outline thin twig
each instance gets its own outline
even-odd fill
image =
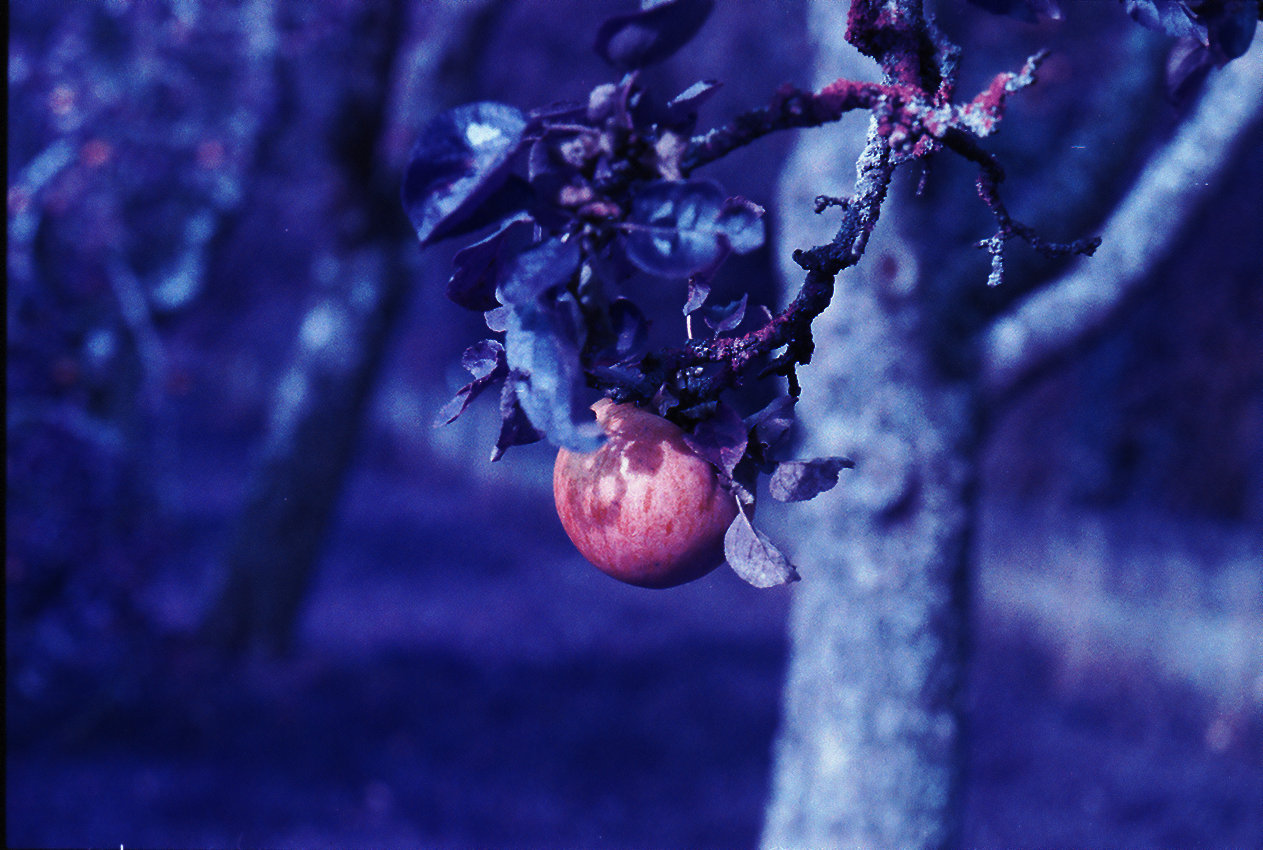
[[[1204,204],[1209,201],[1232,160],[1233,151],[1263,120],[1263,94],[1258,83],[1263,77],[1263,41],[1259,39],[1248,53],[1226,66],[1210,80],[1197,108],[1162,150],[1149,163],[1122,204],[1104,226],[1102,246],[1092,263],[1079,263],[1058,281],[1032,295],[992,325],[984,340],[984,382],[996,394],[1011,392],[1079,345],[1108,322],[1129,295],[1139,288],[1166,258],[1182,232]]]

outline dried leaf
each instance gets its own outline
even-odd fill
[[[744,511],[740,511],[725,534],[724,543],[725,556],[730,566],[744,581],[758,588],[767,588],[783,585],[800,579],[793,566],[766,536],[754,529]]]
[[[808,500],[836,485],[840,471],[845,468],[853,468],[855,464],[851,460],[839,457],[832,457],[803,461],[780,462],[769,480],[769,493],[775,499],[782,502],[792,502]]]
[[[738,300],[725,305],[720,305],[709,309],[704,317],[706,324],[716,333],[721,333],[733,331],[740,325],[744,318],[748,301],[748,292]]]
[[[478,396],[491,386],[505,378],[508,373],[504,348],[500,343],[494,340],[484,340],[467,348],[462,357],[462,365],[474,375],[474,380],[460,389],[455,397],[445,404],[436,418],[435,427],[449,424],[459,417]]]

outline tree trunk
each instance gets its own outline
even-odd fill
[[[405,278],[398,264],[386,261],[394,251],[375,244],[360,251],[334,272],[323,295],[304,318],[293,360],[276,391],[267,437],[228,557],[226,582],[206,625],[208,636],[220,645],[236,650],[257,643],[276,653],[287,651],[348,468],[363,412],[403,298]]]
[[[913,254],[898,233],[899,198],[892,198],[859,266],[841,274],[833,304],[816,323],[817,354],[804,373],[799,419],[807,440],[803,456],[849,454],[858,464],[833,493],[812,501],[797,534],[795,557],[804,580],[795,588],[790,627],[791,653],[763,845],[769,847],[925,848],[954,846],[960,838],[963,759],[962,704],[968,611],[966,556],[973,523],[978,429],[974,387],[945,378],[932,353],[934,314]],[[864,123],[843,123],[844,141],[830,133],[805,133],[787,169],[781,200],[786,217],[784,250],[824,241],[811,219],[811,199],[819,193],[844,194],[851,187],[835,166],[862,149]],[[813,18],[823,83],[838,76],[871,76],[877,69],[844,44],[836,3],[815,3]]]
[[[819,350],[804,375],[799,417],[808,438],[804,455],[849,453],[858,464],[833,493],[813,501],[795,553],[803,578],[794,600],[791,621],[791,656],[764,840],[769,847],[941,847],[959,844],[964,753],[962,703],[969,611],[967,568],[984,405],[993,406],[1105,329],[1129,298],[1152,278],[1203,203],[1219,199],[1214,190],[1258,124],[1263,102],[1257,95],[1263,42],[1211,76],[1199,101],[1170,140],[1156,152],[1104,225],[1102,249],[1013,305],[971,342],[943,332],[957,287],[938,267],[920,275],[915,255],[902,238],[899,217],[908,200],[892,198],[860,264],[841,275],[833,304],[815,324]],[[844,140],[823,132],[805,133],[785,173],[781,202],[785,217],[783,254],[828,239],[809,212],[816,194],[844,195],[851,182],[835,170],[862,149],[862,125],[843,123]],[[810,22],[819,47],[817,87],[839,76],[855,79],[878,71],[846,45],[837,2],[813,0]],[[1058,215],[1081,220],[1085,193]],[[801,273],[791,265],[785,270],[792,286]],[[935,361],[950,351],[952,364]]]
[[[257,644],[275,653],[288,650],[347,474],[357,436],[393,330],[401,314],[410,281],[399,251],[414,250],[398,200],[399,179],[418,125],[455,100],[467,98],[484,38],[506,6],[505,0],[447,0],[414,8],[397,2],[366,10],[355,20],[362,31],[348,38],[350,43],[374,45],[374,54],[363,57],[368,73],[345,73],[341,121],[336,140],[345,186],[342,209],[331,215],[340,220],[336,254],[313,260],[313,267],[334,269],[318,286],[315,302],[302,321],[292,361],[276,391],[262,452],[225,565],[226,577],[203,627],[204,635],[215,644],[235,651]]]

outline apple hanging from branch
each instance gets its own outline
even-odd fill
[[[724,562],[724,535],[738,513],[737,498],[721,485],[716,468],[693,451],[680,427],[661,417],[634,406],[601,399],[592,408],[608,439],[594,452],[583,453],[560,448],[555,464],[553,485],[557,511],[567,534],[583,556],[606,574],[633,585],[660,588],[678,585],[704,576]]]

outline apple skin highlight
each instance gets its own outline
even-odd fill
[[[723,535],[737,514],[736,498],[721,486],[713,466],[695,453],[686,443],[683,430],[668,420],[634,406],[603,399],[592,407],[609,440],[593,453],[575,453],[563,448],[558,453],[554,470],[554,498],[564,530],[581,554],[600,570],[621,581],[642,587],[667,588],[703,577],[724,562]]]

